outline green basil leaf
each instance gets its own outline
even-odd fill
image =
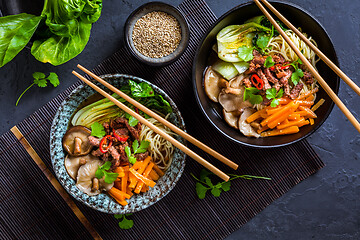
[[[0,19],[0,67],[4,66],[4,65],[10,61],[25,47],[30,40],[37,28],[42,18],[43,17],[24,13],[2,17]]]

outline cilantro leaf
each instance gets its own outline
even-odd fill
[[[279,100],[277,99],[273,99],[271,102],[270,106],[273,107],[275,107],[279,105]]]
[[[49,76],[47,78],[54,87],[56,87],[60,84],[59,79],[57,74],[53,72],[50,72]]]
[[[110,161],[108,161],[104,163],[100,168],[104,170],[109,170],[111,166],[112,165]]]
[[[279,100],[277,100],[283,96],[283,89],[280,89],[278,93],[276,89],[277,88],[270,88],[272,89],[267,89],[266,92],[266,98],[270,100],[272,99],[270,106],[273,107],[275,107],[279,105]]]
[[[221,193],[222,190],[218,188],[212,188],[211,191],[212,195],[216,197],[219,197]]]
[[[265,61],[264,64],[265,67],[268,68],[269,68],[275,65],[275,64],[271,56],[268,56]]]
[[[211,181],[209,177],[205,177],[205,181],[208,186],[213,187],[214,186]]]
[[[258,104],[262,102],[263,100],[262,96],[260,95],[258,95],[254,94],[259,92],[259,90],[257,88],[253,87],[249,88],[245,88],[244,95],[244,101],[245,101],[249,99],[250,103],[254,104]]]
[[[262,35],[257,39],[256,44],[261,50],[262,51],[264,52],[267,47],[268,43],[270,39],[269,37],[264,34]]]
[[[106,161],[102,166],[99,166],[95,173],[95,177],[99,179],[102,179],[104,176],[104,181],[109,184],[113,183],[117,178],[119,174],[117,173],[108,172],[105,170],[109,170],[111,166],[112,165],[110,161]]]
[[[131,150],[129,146],[126,146],[125,148],[125,152],[128,158],[130,158],[131,154]]]
[[[34,79],[34,83],[39,87],[46,87],[47,85],[47,80],[45,79]]]
[[[199,198],[200,199],[204,199],[207,191],[208,191],[208,188],[207,188],[199,182],[196,182],[196,192]]]
[[[282,88],[281,88],[276,95],[276,98],[281,98],[282,97],[284,92]]]
[[[139,146],[139,144],[138,140],[135,140],[132,145],[133,151],[134,153],[138,153],[136,152]]]
[[[221,187],[223,191],[229,191],[231,186],[231,182],[229,181],[227,182],[225,182],[221,184]]]
[[[99,122],[94,122],[91,126],[91,136],[94,136],[100,138],[104,137],[106,134],[105,130],[102,124],[98,123]]]
[[[134,164],[136,163],[137,159],[132,155],[128,158],[129,162],[129,163]]]
[[[109,184],[113,183],[117,178],[119,174],[117,173],[113,173],[104,171],[105,176],[104,181]]]
[[[252,47],[250,48],[246,46],[242,46],[238,48],[238,57],[244,61],[246,62],[252,60],[253,58],[254,57],[252,51],[253,53],[253,49]]]
[[[297,85],[301,77],[302,78],[304,75],[303,71],[299,68],[297,69],[292,73],[291,78],[292,81],[294,85]]]
[[[270,100],[271,99],[276,98],[276,92],[277,94],[276,88],[270,88],[272,89],[267,89],[266,92],[266,98]]]
[[[122,215],[116,214],[114,216],[116,219],[121,220],[118,224],[121,229],[128,229],[132,228],[134,224],[133,220],[127,219],[126,216],[131,216],[131,214]]]
[[[201,181],[205,181],[205,177],[206,177],[212,173],[206,170],[207,169],[202,169],[200,172],[200,179]]]
[[[103,178],[104,174],[105,175],[103,170],[99,167],[96,171],[95,173],[95,177],[99,179]]]
[[[150,144],[150,142],[145,140],[143,140],[142,142],[141,140],[140,146],[137,150],[136,153],[142,153],[146,152],[146,151],[148,148]]]
[[[44,79],[46,76],[44,73],[40,72],[34,72],[32,75],[34,79],[39,80],[40,79]]]
[[[131,116],[130,115],[129,121],[128,121],[130,126],[133,127],[137,125],[138,123],[138,121],[135,117]]]

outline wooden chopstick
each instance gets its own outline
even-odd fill
[[[75,71],[72,71],[72,73],[91,87],[96,91],[111,101],[120,108],[127,113],[131,115],[143,124],[147,126],[155,132],[160,135],[165,139],[170,142],[176,147],[192,158],[222,179],[228,181],[230,177],[214,166],[201,157],[197,154],[188,148],[166,133],[164,132],[141,116],[109,94],[81,75]]]
[[[327,64],[335,73],[359,95],[360,95],[360,87],[358,86],[338,67],[324,54],[309,40],[294,26],[279,12],[267,1],[265,0],[261,0],[279,19],[282,22],[292,30],[303,41]]]
[[[84,67],[79,64],[78,63],[77,67],[96,80],[127,101],[148,115],[152,117],[166,126],[171,129],[171,130],[196,146],[209,154],[235,170],[238,168],[238,165],[206,145],[190,135],[157,114],[135,100],[121,91],[99,77]]]
[[[16,126],[15,126],[10,129],[15,136],[20,142],[31,157],[53,186],[69,206],[80,221],[89,232],[95,240],[102,240],[101,236],[97,232],[88,220],[83,214],[74,202],[70,196],[57,180],[51,172],[46,166],[42,160],[33,148],[20,131]]]
[[[259,1],[260,0],[253,0],[256,4],[272,24],[282,36],[289,45],[295,52],[297,55],[301,60],[307,67],[312,74],[317,80],[325,91],[348,119],[353,125],[357,130],[360,134],[360,124],[338,97],[332,90],[326,82],[311,64],[300,51],[290,39],[277,23],[272,17],[269,12],[265,9]]]

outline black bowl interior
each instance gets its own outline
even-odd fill
[[[229,25],[236,24],[241,24],[248,19],[255,16],[262,15],[262,13],[259,9],[252,1],[238,6],[226,13],[208,30],[198,48],[193,65],[193,79],[194,89],[198,104],[206,117],[213,125],[218,130],[223,134],[236,142],[249,146],[256,147],[274,147],[283,146],[297,141],[308,136],[312,133],[323,123],[330,113],[334,104],[328,95],[321,88],[317,95],[317,99],[325,98],[325,103],[316,111],[317,117],[315,120],[315,124],[303,126],[299,132],[295,134],[265,138],[252,138],[244,136],[237,130],[227,125],[222,116],[222,108],[220,104],[212,102],[207,96],[204,90],[203,81],[203,77],[204,71],[207,66],[208,60],[212,45],[216,42],[216,34],[223,28]],[[303,31],[313,37],[317,43],[320,50],[331,60],[338,65],[337,57],[332,43],[328,35],[322,26],[309,13],[297,6],[291,3],[279,2],[271,2],[276,9],[281,13],[296,27],[301,27]],[[339,77],[332,71],[321,61],[316,65],[319,72],[336,94],[338,92],[339,84]]]
[[[39,15],[42,11],[44,4],[44,0],[30,0],[32,1],[26,0],[1,0],[0,3],[1,10],[4,16],[9,15],[13,15],[21,13],[26,13],[30,14]]]

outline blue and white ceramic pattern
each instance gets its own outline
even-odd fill
[[[154,204],[162,198],[173,189],[176,183],[179,179],[184,170],[185,164],[185,154],[176,148],[172,163],[165,175],[158,180],[154,188],[151,188],[148,192],[137,195],[133,195],[128,201],[128,205],[124,206],[120,205],[106,193],[102,193],[96,196],[89,196],[81,191],[75,186],[75,182],[68,174],[64,165],[64,160],[66,155],[62,147],[62,139],[68,127],[70,119],[72,115],[79,105],[83,101],[96,92],[88,86],[81,85],[74,90],[67,99],[63,101],[56,113],[51,127],[50,140],[50,151],[51,159],[54,171],[59,181],[71,196],[88,206],[105,213],[114,214],[125,214],[139,211]],[[181,129],[185,130],[185,126],[181,115],[175,104],[166,94],[166,93],[156,86],[140,78],[128,75],[120,74],[100,76],[105,80],[116,87],[119,87],[127,83],[128,79],[138,82],[146,82],[152,86],[155,91],[163,96],[171,105],[173,112],[169,117],[170,121]],[[177,136],[177,140],[184,144],[186,142],[181,138]],[[101,84],[97,83],[98,86],[105,88]]]

